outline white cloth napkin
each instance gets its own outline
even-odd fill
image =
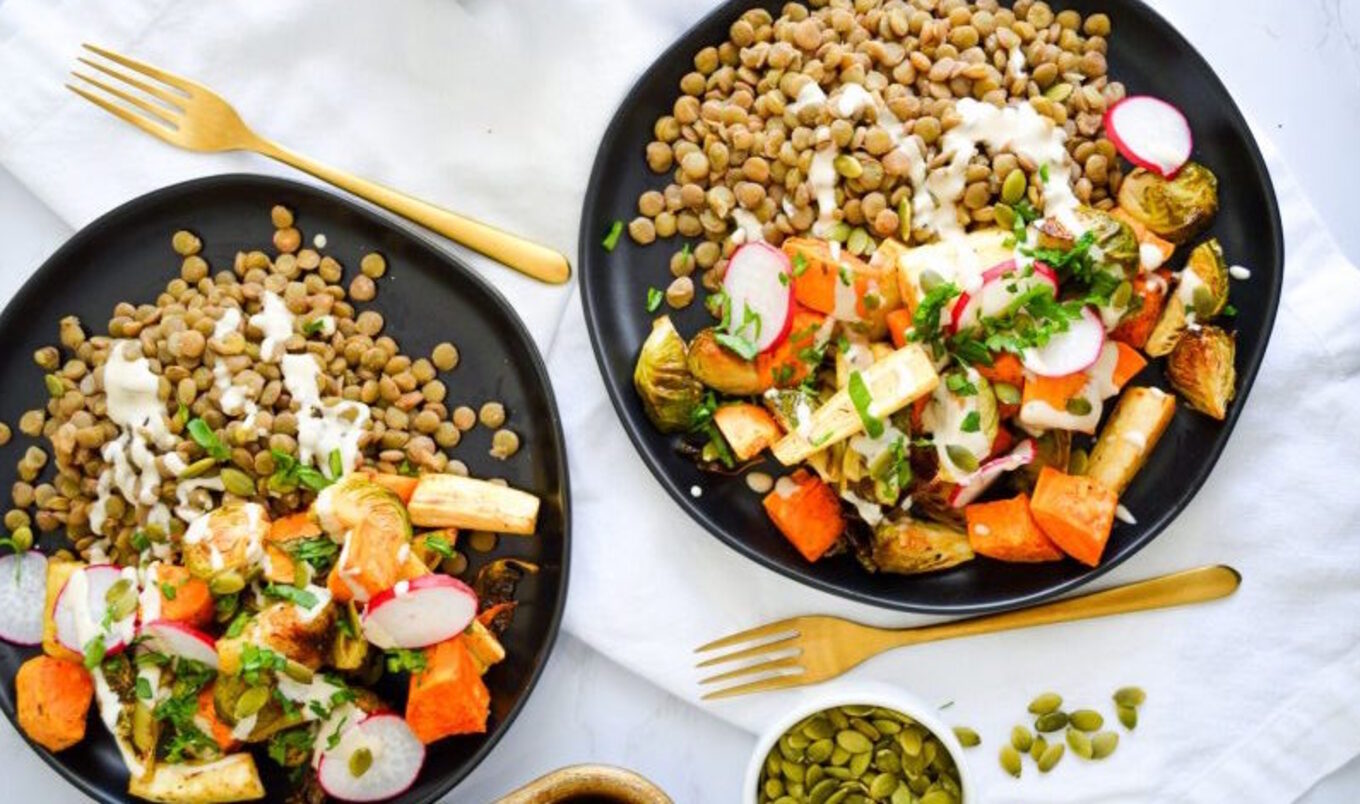
[[[1269,144],[1262,138],[1285,218],[1288,260],[1284,297],[1266,361],[1227,450],[1205,488],[1169,531],[1101,582],[1107,586],[1203,563],[1230,562],[1246,576],[1239,594],[1216,604],[924,646],[875,659],[854,676],[889,681],[944,705],[946,719],[978,728],[985,745],[973,754],[988,801],[1289,801],[1360,750],[1360,539],[1360,445],[1360,329],[1360,275],[1345,261]],[[599,134],[630,81],[666,43],[710,5],[709,0],[439,3],[230,4],[159,0],[119,2],[5,0],[0,6],[0,163],[74,226],[142,192],[189,177],[236,170],[294,175],[264,160],[242,155],[203,156],[178,152],[133,131],[59,88],[83,40],[98,42],[197,78],[226,95],[260,131],[303,152],[574,253],[580,201]],[[738,556],[690,522],[656,484],[631,447],[606,397],[591,352],[575,289],[542,287],[474,255],[468,259],[510,298],[547,355],[566,426],[573,482],[575,554],[566,628],[593,646],[685,699],[697,700],[692,647],[729,631],[797,613],[836,613],[879,624],[914,624],[925,620],[852,605],[784,579]],[[1032,695],[1048,688],[1107,712],[1109,691],[1130,682],[1149,690],[1141,722],[1109,762],[1084,767],[1069,759],[1050,777],[1003,778],[994,753]],[[707,705],[708,710],[754,732],[786,709],[798,691]]]

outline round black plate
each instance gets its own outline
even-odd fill
[[[670,254],[681,247],[679,239],[640,248],[625,234],[612,254],[600,247],[601,237],[614,219],[631,220],[641,191],[661,188],[666,181],[649,171],[642,156],[656,118],[670,108],[696,51],[723,41],[730,26],[746,9],[759,5],[778,15],[781,3],[732,0],[708,15],[663,53],[634,86],[613,118],[598,152],[583,209],[579,261],[584,308],[597,359],[613,404],[633,442],[661,484],[690,516],[735,550],[793,579],[840,596],[888,608],[935,613],[975,613],[1025,605],[1074,589],[1122,562],[1161,532],[1200,488],[1222,450],[1246,398],[1266,348],[1280,292],[1284,254],[1283,237],[1275,197],[1264,162],[1240,112],[1207,63],[1173,27],[1138,0],[1079,0],[1054,4],[1086,13],[1106,12],[1113,22],[1109,56],[1110,72],[1134,93],[1157,94],[1188,114],[1195,136],[1194,158],[1210,167],[1220,179],[1220,211],[1209,234],[1219,239],[1229,260],[1252,267],[1251,280],[1233,283],[1232,302],[1236,307],[1238,392],[1226,422],[1219,423],[1181,406],[1161,443],[1122,501],[1138,520],[1136,525],[1116,524],[1101,565],[1093,569],[1071,561],[1020,567],[981,558],[948,571],[916,577],[867,573],[848,555],[808,565],[775,529],[741,478],[725,479],[701,473],[649,424],[631,384],[634,359],[653,318],[643,308],[648,286],[666,287]],[[692,333],[711,322],[700,304],[673,315],[681,333]],[[1148,369],[1138,383],[1162,383],[1160,369]],[[694,484],[705,490],[697,500],[688,493]],[[773,459],[767,459],[767,470],[778,471]]]
[[[566,595],[569,526],[567,465],[559,419],[546,370],[528,332],[502,296],[457,259],[387,219],[347,200],[299,183],[264,176],[224,175],[177,184],[135,199],[98,219],[74,236],[31,277],[0,316],[0,373],[9,384],[0,401],[0,419],[13,425],[24,411],[45,404],[42,378],[31,357],[37,347],[57,342],[57,323],[64,315],[77,314],[91,331],[106,324],[116,301],[151,302],[178,271],[179,260],[170,249],[170,235],[179,228],[197,232],[204,242],[204,256],[216,270],[229,269],[237,251],[263,247],[273,235],[268,209],[276,203],[291,207],[308,242],[319,232],[327,236],[325,252],[337,258],[352,278],[363,253],[377,249],[390,263],[375,302],[365,306],[383,313],[389,333],[408,355],[428,354],[434,345],[447,339],[458,345],[463,361],[447,378],[450,405],[503,401],[522,443],[521,452],[504,463],[488,456],[490,437],[484,427],[470,431],[452,454],[466,462],[476,477],[504,477],[511,485],[537,494],[542,501],[537,535],[503,538],[492,554],[470,553],[473,569],[492,557],[511,556],[537,563],[543,569],[520,584],[514,622],[503,638],[508,657],[485,676],[492,697],[490,729],[483,735],[445,739],[430,746],[421,776],[400,802],[433,802],[460,781],[489,753],[527,699],[554,644]],[[86,740],[58,754],[33,746],[49,764],[88,795],[105,802],[126,801],[127,774],[111,738],[92,712]],[[12,722],[16,711],[12,679],[23,661],[39,651],[0,643],[0,706]],[[15,432],[15,440],[0,453],[0,489],[15,482],[15,462],[32,440]],[[275,794],[287,788],[279,768],[259,750],[256,758],[267,790]],[[404,702],[405,683],[383,690],[386,699]]]

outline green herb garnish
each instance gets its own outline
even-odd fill
[[[404,672],[417,673],[425,670],[427,659],[424,650],[411,650],[398,648],[386,651],[385,656],[385,663],[387,671],[393,673]]]
[[[871,414],[869,409],[872,402],[872,397],[868,387],[859,371],[852,371],[849,378],[848,391],[851,400],[867,433],[870,438],[879,438],[885,429],[881,420]]]
[[[656,312],[660,307],[664,298],[664,294],[655,287],[649,287],[647,291],[645,307],[646,311],[650,313]]]
[[[430,551],[439,555],[444,558],[452,558],[454,552],[452,546],[446,538],[436,535],[426,535],[424,542],[426,546]]]
[[[203,419],[195,418],[188,421],[186,428],[192,440],[205,450],[209,456],[220,462],[230,459],[230,451],[220,440]]]
[[[960,431],[968,433],[974,433],[980,431],[980,415],[978,411],[970,411],[964,418],[960,425]]]
[[[757,354],[757,350],[755,344],[739,336],[725,332],[714,333],[714,339],[720,344],[747,360],[753,360]]]
[[[293,585],[269,583],[265,588],[263,593],[267,596],[289,601],[305,609],[312,609],[318,604],[318,598],[311,592]]]
[[[624,223],[620,220],[614,220],[602,241],[602,245],[606,252],[612,252],[616,247],[624,228]]]

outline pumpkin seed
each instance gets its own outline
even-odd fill
[[[1137,709],[1132,706],[1121,705],[1117,707],[1117,713],[1119,721],[1129,730],[1135,730],[1138,720]]]
[[[1016,750],[1023,753],[1029,751],[1033,743],[1033,736],[1029,729],[1022,725],[1016,725],[1011,732],[1010,741]]]
[[[1036,763],[1046,750],[1048,746],[1046,738],[1042,735],[1036,735],[1034,738],[1029,750],[1029,754]]]
[[[123,578],[116,582],[106,591],[105,602],[112,613],[112,619],[116,621],[121,620],[134,610],[137,604],[137,593],[130,579]]]
[[[1078,448],[1072,450],[1069,459],[1067,472],[1071,475],[1078,476],[1083,475],[1089,463],[1089,457],[1086,451]]]
[[[846,714],[838,709],[828,710],[827,715],[834,728],[838,730],[849,728],[849,720]]]
[[[944,283],[944,277],[938,272],[933,269],[925,269],[920,273],[919,282],[922,290],[927,293]]]
[[[255,686],[247,689],[239,696],[233,708],[233,716],[238,721],[242,720],[258,713],[269,701],[271,695],[270,688],[263,686]]]
[[[935,790],[928,793],[920,799],[920,804],[953,804],[955,799],[948,791],[940,790]]]
[[[851,179],[859,178],[863,173],[863,167],[859,160],[852,155],[848,154],[839,154],[833,160],[833,166],[837,173],[846,178]]]
[[[350,757],[348,765],[350,773],[355,777],[360,777],[370,769],[373,759],[372,751],[366,747],[361,747],[354,752]]]
[[[1215,305],[1212,291],[1206,286],[1201,285],[1193,290],[1192,300],[1194,309],[1197,315],[1202,318],[1208,318],[1213,315]]]
[[[210,591],[215,595],[220,596],[234,594],[241,591],[245,585],[245,581],[239,573],[231,570],[227,570],[219,573],[212,578],[209,583]]]
[[[1002,768],[1013,777],[1018,778],[1021,776],[1022,768],[1020,755],[1012,745],[1004,745],[1000,751],[999,758]]]
[[[953,444],[946,445],[946,453],[949,460],[960,469],[966,472],[970,472],[975,471],[978,467],[978,459],[971,451],[961,445]]]
[[[156,738],[156,733],[154,727],[155,721],[152,708],[143,701],[138,700],[135,704],[132,717],[132,738],[134,746],[141,752],[148,753],[154,749]]]
[[[1013,231],[1016,219],[1016,214],[1011,206],[1001,203],[997,203],[993,208],[995,221],[1001,228],[1007,231]]]
[[[46,388],[50,396],[54,399],[60,399],[65,393],[65,387],[60,378],[53,374],[47,374],[44,379]]]
[[[773,776],[777,776],[781,769],[780,758],[776,752],[772,751],[766,761],[766,773]]]
[[[1127,280],[1123,280],[1116,288],[1111,297],[1111,304],[1114,308],[1119,309],[1128,307],[1132,297],[1132,284]]]
[[[838,780],[847,780],[851,778],[848,768],[837,766],[824,767],[824,771],[827,777]]]
[[[294,680],[300,683],[309,683],[313,680],[314,674],[312,670],[306,666],[294,660],[288,659],[284,669],[285,674]]]
[[[802,783],[805,777],[805,767],[795,762],[787,760],[783,760],[781,764],[781,772],[785,779],[793,782]]]
[[[1058,710],[1062,703],[1062,697],[1056,693],[1046,692],[1033,699],[1029,705],[1028,711],[1036,715],[1044,715]]]
[[[902,769],[902,764],[899,755],[890,749],[880,749],[875,755],[875,767],[882,771],[894,773],[901,773]]]
[[[1016,167],[1008,173],[1003,182],[1001,190],[1001,199],[1005,204],[1013,206],[1023,198],[1027,189],[1027,180],[1025,172]]]
[[[777,745],[777,749],[784,760],[791,761],[798,761],[802,759],[803,753],[790,745],[786,735],[779,740]]]
[[[1084,732],[1091,732],[1099,730],[1103,725],[1103,717],[1098,711],[1087,709],[1082,709],[1070,713],[1069,717],[1069,721],[1072,726]]]
[[[851,791],[847,789],[841,789],[833,793],[823,804],[843,804],[843,803],[849,795]]]
[[[783,795],[784,789],[781,779],[771,777],[766,779],[763,786],[763,791],[765,796],[770,799],[776,799]]]
[[[980,744],[981,740],[977,732],[971,728],[964,726],[955,726],[953,729],[955,736],[963,747],[968,748],[974,747]]]
[[[1102,759],[1108,756],[1114,752],[1119,742],[1119,736],[1116,732],[1110,731],[1101,731],[1092,737],[1091,741],[1092,749],[1092,758],[1097,759]]]
[[[808,801],[812,804],[824,804],[838,788],[838,781],[833,778],[824,778],[808,790]]]
[[[881,718],[877,718],[871,721],[873,726],[881,735],[890,736],[897,734],[901,730],[902,726],[898,721]]]
[[[842,220],[829,227],[826,233],[826,238],[832,241],[844,243],[848,238],[852,228]]]
[[[807,767],[803,781],[804,787],[810,789],[825,778],[825,771],[820,765],[812,764]]]
[[[789,746],[800,751],[806,748],[811,742],[809,738],[799,733],[793,733],[786,735]]]
[[[835,746],[829,761],[835,766],[845,766],[849,761],[852,754],[839,746]]]
[[[1054,732],[1060,730],[1068,725],[1068,717],[1066,713],[1059,711],[1055,711],[1039,716],[1035,722],[1035,730],[1042,732]]]
[[[993,384],[992,388],[998,400],[1004,404],[1019,404],[1021,400],[1021,392],[1015,386],[1008,383],[998,382]]]
[[[1067,83],[1056,83],[1044,92],[1044,96],[1053,101],[1060,103],[1064,102],[1071,95],[1074,90],[1073,84]]]
[[[829,720],[824,717],[816,717],[811,720],[802,728],[802,732],[813,741],[823,740],[832,737],[835,731]]]
[[[798,800],[794,797],[789,795],[785,795],[775,800],[772,804],[798,804]]]
[[[216,459],[210,457],[206,457],[189,464],[179,476],[180,479],[191,479],[202,475],[217,465]]]
[[[883,799],[892,795],[900,785],[900,780],[892,774],[887,772],[880,772],[870,783],[868,792],[870,797],[874,799]]]
[[[805,751],[805,756],[808,761],[815,763],[821,763],[830,758],[835,747],[831,739],[820,739],[810,744]]]
[[[847,240],[846,245],[847,250],[858,256],[867,256],[874,250],[875,245],[867,230],[862,227],[856,227],[851,232]]]
[[[1073,728],[1068,728],[1066,735],[1066,741],[1075,754],[1085,759],[1091,758],[1093,751],[1091,741],[1088,735],[1083,731]]]
[[[1038,767],[1041,773],[1046,773],[1056,766],[1063,756],[1065,752],[1065,745],[1059,742],[1048,746],[1038,760]]]
[[[1143,689],[1135,686],[1122,687],[1114,693],[1113,698],[1116,703],[1122,706],[1138,707],[1145,701],[1146,695]]]
[[[852,754],[866,753],[873,749],[873,744],[863,733],[850,729],[837,732],[836,739],[837,745]]]
[[[872,758],[871,754],[867,752],[856,754],[849,760],[848,769],[852,777],[859,778],[866,774]]]
[[[230,467],[225,467],[220,471],[219,476],[226,491],[238,497],[252,497],[256,491],[255,484],[252,478],[243,471]]]
[[[899,229],[899,235],[903,241],[908,241],[911,237],[913,209],[909,198],[904,194],[898,205]]]
[[[910,788],[907,784],[900,784],[896,791],[892,795],[890,799],[890,804],[914,804],[915,798]]]
[[[897,741],[903,753],[909,756],[915,757],[921,755],[922,745],[922,736],[915,728],[907,728],[897,735]]]
[[[1092,410],[1092,403],[1084,397],[1073,397],[1067,401],[1065,405],[1067,412],[1075,416],[1084,416],[1090,414]]]

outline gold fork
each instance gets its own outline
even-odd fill
[[[829,616],[794,617],[728,636],[696,648],[697,654],[754,642],[760,643],[698,662],[699,668],[740,661],[754,662],[701,680],[702,685],[760,677],[708,693],[703,699],[715,699],[817,683],[841,675],[872,657],[894,648],[953,638],[1208,601],[1231,595],[1240,584],[1241,575],[1230,567],[1219,565],[1201,567],[1019,610],[908,629],[883,629]]]
[[[67,88],[125,121],[162,140],[185,149],[204,152],[247,150],[281,161],[432,230],[536,279],[553,284],[567,282],[571,269],[565,256],[548,248],[305,157],[254,133],[227,101],[203,85],[106,49],[85,43],[83,48],[137,75],[99,61],[79,56],[77,60],[114,80],[113,84],[82,72],[71,72],[83,85],[66,84]]]

